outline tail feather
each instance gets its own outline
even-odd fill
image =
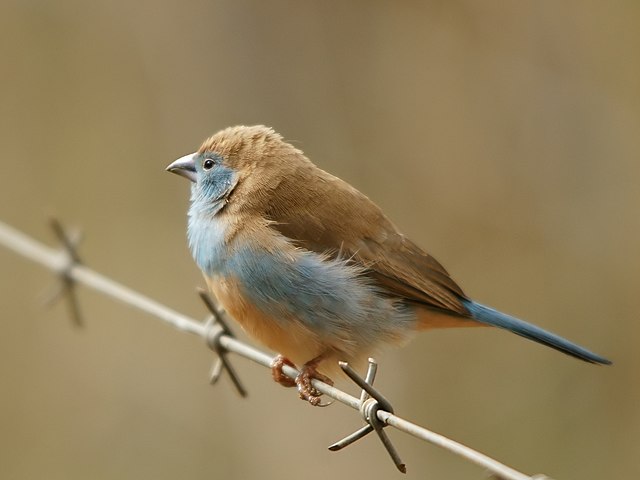
[[[492,326],[508,330],[518,335],[550,347],[574,357],[590,363],[610,365],[613,362],[565,339],[561,337],[536,326],[470,300],[464,300],[463,303],[469,312],[472,318],[479,322]]]

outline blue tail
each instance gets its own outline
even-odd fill
[[[464,305],[470,313],[472,318],[482,323],[492,326],[508,330],[516,334],[560,351],[566,354],[590,363],[610,365],[613,362],[548,331],[475,302],[468,300],[463,300]]]

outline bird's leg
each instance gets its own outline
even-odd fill
[[[282,367],[285,365],[289,366],[295,369],[297,369],[294,363],[282,355],[278,355],[271,364],[272,376],[275,382],[285,387],[292,387],[296,386],[296,381],[283,374]]]
[[[307,401],[314,406],[325,406],[329,404],[320,404],[321,392],[314,388],[311,382],[314,378],[332,386],[335,384],[331,379],[317,371],[317,366],[326,356],[326,351],[304,364],[295,380],[298,390],[300,398]]]

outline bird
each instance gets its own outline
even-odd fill
[[[353,186],[316,166],[301,151],[268,126],[229,126],[206,139],[196,152],[173,161],[166,169],[191,181],[187,234],[190,251],[216,301],[237,321],[249,336],[278,354],[271,365],[273,379],[284,386],[297,388],[300,398],[314,405],[325,405],[311,382],[315,378],[330,384],[339,360],[358,365],[384,345],[402,345],[418,332],[438,328],[491,326],[509,331],[591,364],[612,364],[607,359],[546,330],[470,299],[437,260],[400,232],[375,203]],[[299,369],[295,379],[288,378],[282,370],[285,364]]]

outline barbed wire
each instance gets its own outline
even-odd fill
[[[226,315],[204,291],[199,292],[211,316],[207,321],[201,322],[178,312],[85,266],[76,251],[81,236],[69,234],[57,220],[52,220],[51,225],[63,248],[56,250],[41,243],[7,224],[0,222],[0,244],[56,273],[62,281],[51,301],[64,296],[69,302],[74,325],[83,326],[74,287],[78,283],[157,318],[179,330],[193,334],[205,339],[208,346],[218,354],[218,360],[211,370],[211,382],[215,383],[224,371],[229,374],[236,389],[241,396],[246,396],[246,391],[227,356],[229,351],[270,369],[273,357],[236,339],[227,325]],[[399,470],[405,474],[407,469],[383,429],[389,426],[449,451],[489,471],[493,478],[503,480],[552,480],[543,474],[529,476],[467,446],[411,422],[396,415],[390,403],[373,385],[378,365],[370,358],[368,370],[363,379],[346,363],[340,361],[340,367],[362,390],[361,396],[357,398],[339,389],[314,379],[311,383],[319,392],[341,403],[359,411],[366,424],[356,432],[330,446],[331,451],[338,451],[372,432],[376,433]],[[294,368],[285,365],[282,370],[285,375],[293,379],[299,374]]]

